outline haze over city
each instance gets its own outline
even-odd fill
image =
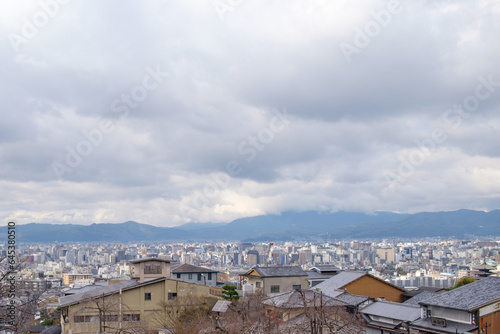
[[[118,223],[130,220],[158,226],[173,226],[188,222],[228,222],[237,218],[290,211],[387,211],[405,213],[466,209],[487,211],[498,209],[500,194],[500,85],[499,2],[434,1],[430,2],[274,1],[93,2],[57,1],[50,7],[37,2],[1,2],[0,7],[0,59],[3,66],[0,87],[3,103],[0,131],[0,215],[3,221],[77,224]]]

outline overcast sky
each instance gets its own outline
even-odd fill
[[[325,210],[417,212],[465,209],[488,210],[500,208],[500,1],[413,1],[411,5],[396,1],[265,0],[101,1],[57,0],[25,1],[5,0],[0,3],[0,89],[2,100],[0,131],[0,213],[2,221],[88,224],[133,221],[161,226],[173,226],[188,222],[223,222],[242,217],[288,211]]]

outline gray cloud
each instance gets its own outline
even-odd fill
[[[490,1],[401,4],[402,10],[347,62],[339,45],[344,42],[355,46],[356,33],[375,21],[374,14],[387,9],[389,2],[377,1],[371,3],[314,1],[243,2],[220,17],[211,2],[88,2],[73,0],[59,6],[59,10],[29,38],[12,47],[13,36],[21,36],[42,5],[7,2],[0,5],[0,60],[3,65],[0,83],[3,105],[0,126],[0,215],[6,220],[68,223],[119,222],[130,219],[167,227],[187,221],[227,221],[243,216],[292,210],[383,210],[405,212],[448,210],[463,208],[491,210],[497,208],[500,191],[500,163],[498,145],[500,91],[499,56],[500,6]],[[465,117],[446,121],[447,110],[473,96],[479,83],[493,77],[492,93]],[[427,151],[418,144],[429,140],[438,128],[446,138]],[[424,159],[410,166],[412,172],[391,183],[391,175],[401,175],[402,165],[418,158]],[[279,121],[275,114],[286,111],[293,118]]]

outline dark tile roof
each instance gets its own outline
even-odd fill
[[[309,271],[307,272],[309,280],[326,280],[334,276],[333,274],[321,274],[315,271]]]
[[[59,326],[52,326],[48,328],[47,328],[40,333],[41,334],[61,334],[61,327]]]
[[[482,279],[447,292],[438,294],[435,296],[425,300],[420,303],[422,305],[430,305],[462,310],[473,310],[497,300],[500,300],[500,277],[496,277],[490,276],[490,277]]]
[[[183,264],[181,265],[176,267],[171,270],[172,273],[216,273],[218,272],[207,268],[195,266],[190,264]]]
[[[293,291],[277,295],[266,299],[262,302],[264,305],[273,306],[279,308],[303,308],[304,306],[308,307],[329,306],[347,306],[347,303],[312,290],[293,290]]]
[[[495,267],[490,266],[485,263],[484,263],[478,266],[473,268],[475,270],[494,270],[497,268]]]
[[[167,262],[169,263],[174,261],[158,258],[144,258],[146,259],[141,259],[129,261],[129,263],[134,264],[144,262],[154,261],[163,262]]]
[[[308,276],[307,272],[303,271],[300,267],[296,266],[291,266],[269,267],[257,267],[252,268],[262,277],[287,277],[304,276]]]
[[[128,280],[117,283],[97,288],[83,292],[70,295],[59,298],[59,302],[60,306],[67,306],[73,304],[79,303],[83,300],[92,298],[103,295],[108,295],[116,292],[123,289],[135,286],[139,284],[136,280]]]
[[[34,325],[29,327],[29,332],[31,333],[50,334],[60,334],[61,332],[61,327],[59,326],[46,326],[38,325]]]
[[[412,297],[417,295],[425,291],[436,292],[441,292],[448,291],[444,288],[438,287],[424,286],[419,287],[419,288],[407,291],[401,294],[404,296],[411,297]]]
[[[321,273],[323,272],[324,273],[337,272],[341,271],[341,269],[333,265],[315,265],[308,270],[313,271]]]
[[[407,305],[404,304],[385,301],[378,301],[367,306],[360,310],[360,313],[371,316],[377,316],[386,318],[393,319],[404,322],[414,321],[420,318],[421,312],[419,306]]]
[[[370,300],[370,298],[369,297],[354,295],[346,292],[336,297],[334,297],[338,300],[345,302],[351,306],[357,306]]]
[[[306,272],[299,267],[295,266],[268,267],[262,267],[256,266],[251,269],[242,276],[247,276],[253,269],[262,277],[288,277],[303,276],[307,276],[307,272]]]
[[[410,305],[414,305],[419,306],[421,301],[422,302],[425,301],[425,300],[435,296],[436,295],[440,294],[439,293],[430,291],[420,291],[422,292],[409,299],[402,303],[405,304]]]

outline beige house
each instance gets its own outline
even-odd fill
[[[124,281],[88,291],[90,292],[61,297],[59,301],[62,312],[61,326],[63,334],[95,333],[99,332],[114,331],[118,329],[128,330],[136,333],[164,327],[164,325],[154,320],[168,303],[174,303],[180,299],[189,299],[198,298],[202,300],[220,297],[221,290],[214,287],[185,282],[170,278],[160,278],[141,283],[134,280]]]
[[[247,279],[247,283],[252,285],[254,292],[268,295],[274,293],[282,293],[295,290],[308,289],[308,274],[299,267],[295,266],[267,267],[257,267],[259,266],[253,268],[244,275]]]
[[[170,260],[161,259],[153,258],[143,259],[132,261],[130,263],[132,267],[131,278],[138,280],[139,282],[143,282],[146,280],[161,277],[170,277],[171,273]]]
[[[88,290],[85,292],[58,298],[62,313],[61,325],[63,334],[77,334],[107,332],[140,333],[145,333],[168,327],[168,323],[165,322],[165,312],[172,314],[179,313],[179,309],[187,301],[199,304],[208,303],[210,299],[215,299],[221,296],[221,289],[204,285],[186,282],[162,275],[166,273],[170,274],[170,262],[163,260],[146,260],[133,261],[134,270],[133,279]],[[152,270],[157,274],[151,274]]]

